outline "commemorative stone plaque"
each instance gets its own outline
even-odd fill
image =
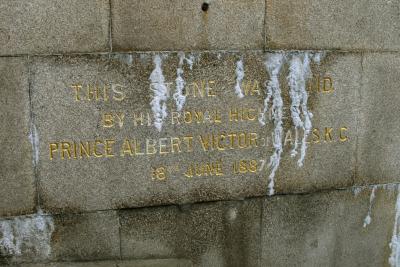
[[[357,78],[358,69],[352,67],[354,57],[342,55],[331,56],[320,53],[269,53],[254,52],[245,54],[231,53],[212,53],[120,54],[109,56],[34,57],[31,68],[34,123],[40,140],[38,165],[40,200],[44,208],[50,210],[92,210],[247,197],[290,191],[299,191],[349,185],[353,172],[355,120],[352,110],[356,110]],[[350,78],[341,75],[344,70],[355,74]]]

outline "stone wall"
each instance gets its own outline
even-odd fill
[[[0,265],[33,266],[307,266],[400,266],[400,146],[400,95],[398,88],[400,73],[400,1],[256,0],[237,1],[233,0],[1,0],[0,5],[0,145]]]

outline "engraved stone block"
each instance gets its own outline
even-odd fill
[[[359,164],[357,182],[362,184],[399,182],[400,176],[399,161],[400,163],[400,120],[398,115],[400,112],[399,101],[400,103],[400,94],[398,90],[398,81],[400,74],[399,66],[400,62],[399,55],[392,53],[378,54],[371,54],[365,55],[363,61],[363,78],[362,82],[363,88],[361,92],[362,109],[360,113],[359,150],[358,154]]]
[[[354,174],[356,129],[355,125],[359,84],[360,58],[349,54],[329,54],[318,64],[321,55],[317,53],[265,54],[254,52],[243,54],[232,53],[168,54],[118,54],[111,56],[88,56],[35,58],[32,67],[32,87],[35,121],[40,139],[40,158],[38,169],[40,180],[40,196],[43,208],[49,211],[72,210],[95,210],[226,199],[265,195],[273,189],[272,182],[276,182],[276,192],[301,192],[350,185]],[[271,176],[270,157],[278,151],[276,135],[280,135],[283,150],[281,163],[277,170],[275,180]],[[278,96],[274,95],[267,101],[269,88],[279,81],[282,103],[282,132],[278,128]],[[296,137],[291,108],[298,110],[302,125],[297,124],[297,156],[291,159]],[[270,70],[276,56],[281,59],[281,69],[276,73]],[[313,113],[312,126],[305,120],[307,108]],[[304,166],[300,168],[298,162],[304,156]],[[304,127],[308,127],[304,142]],[[298,99],[304,107],[296,105]]]
[[[108,51],[109,39],[109,1],[105,0],[90,0],[86,1],[74,0],[58,0],[54,1],[44,0],[34,0],[30,1],[16,0],[3,0],[0,4],[0,17],[2,18],[0,22],[0,55],[31,54],[69,53],[74,52],[101,52]]]
[[[28,68],[26,58],[0,58],[0,107],[2,131],[0,131],[0,142],[2,149],[0,156],[0,193],[1,197],[0,206],[0,216],[25,214],[34,212],[35,201],[36,197],[33,156],[32,151],[32,145],[30,141],[30,110],[28,80]],[[32,143],[35,138],[31,138]]]
[[[228,0],[210,2],[199,0],[192,1],[188,0],[159,1],[139,0],[112,0],[112,21],[113,51],[120,51],[170,50],[229,49],[262,49],[264,45],[264,18],[265,2],[261,0],[242,1]],[[204,2],[209,3],[204,6]]]
[[[400,22],[398,13],[400,2],[382,0],[374,1],[362,0],[357,2],[320,0],[304,0],[300,1],[296,0],[287,1],[273,0],[266,0],[266,36],[267,48],[278,49],[331,49],[354,50],[398,50],[400,47]]]

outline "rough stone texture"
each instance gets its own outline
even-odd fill
[[[399,50],[400,46],[400,28],[399,1],[388,1],[384,0],[372,1],[364,0],[353,2],[346,1],[314,0],[293,0],[289,1],[271,0],[266,0],[266,38],[267,48],[278,49],[314,49],[371,50]]]
[[[365,228],[363,227],[364,219],[368,213],[371,189],[365,189],[355,196],[350,190],[306,195],[279,196],[265,199],[263,212],[262,233],[262,266],[374,266],[389,266],[388,261],[391,251],[389,246],[392,236],[394,224],[395,206],[398,190],[392,187],[377,189],[371,212],[372,222]]]
[[[203,0],[174,0],[170,1],[128,0],[112,0],[112,25],[113,51],[141,51],[146,50],[165,51],[211,49],[262,49],[264,45],[264,19],[265,1],[261,0],[239,1],[231,0],[211,1],[207,12],[202,11]]]
[[[210,112],[218,108],[223,123],[217,124],[210,123],[172,124],[172,112],[176,112],[176,106],[172,98],[175,86],[171,86],[171,96],[167,103],[168,116],[160,133],[153,125],[133,126],[133,112],[153,115],[150,106],[153,94],[150,88],[149,76],[154,68],[150,54],[116,54],[111,59],[106,56],[68,57],[42,57],[34,59],[32,70],[32,83],[34,114],[40,138],[40,159],[38,169],[40,180],[40,199],[46,211],[69,211],[135,207],[173,203],[189,203],[208,200],[230,199],[264,195],[267,191],[268,176],[270,171],[267,167],[272,150],[271,134],[274,125],[261,126],[258,120],[229,121],[229,110],[233,108],[250,108],[262,109],[265,95],[264,82],[269,79],[264,64],[265,56],[260,52],[242,54],[228,53],[203,53],[194,55],[195,61],[192,71],[185,62],[183,76],[187,83],[186,88],[188,95],[184,110]],[[329,94],[310,91],[309,105],[314,114],[314,126],[320,129],[321,140],[319,144],[310,145],[304,167],[300,169],[296,166],[297,159],[290,158],[291,144],[285,145],[282,163],[276,176],[278,193],[297,192],[342,187],[352,184],[354,172],[357,96],[359,85],[360,58],[349,54],[333,54],[327,56],[321,66],[313,65],[314,74],[323,77],[327,75],[333,79],[334,92]],[[146,138],[155,139],[193,135],[193,152],[171,153],[167,155],[119,156],[125,138],[136,138],[143,144]],[[54,160],[50,160],[49,142],[92,140],[96,138],[104,139],[111,138],[116,139],[114,157],[104,158],[62,159],[61,148],[55,152]],[[231,133],[256,132],[260,141],[256,148],[241,148],[207,151],[203,150],[199,136],[211,133]],[[84,92],[86,84],[103,86],[110,83],[123,85],[126,95],[124,101],[97,101],[75,100],[74,90],[71,86],[76,83],[82,83]],[[240,100],[234,93],[236,62],[242,55],[245,67],[245,83],[257,81],[261,95],[249,95]],[[184,173],[191,164],[215,162],[223,158],[223,175],[185,177]],[[166,82],[175,82],[178,55],[164,53],[163,70]],[[215,81],[216,97],[193,97],[193,82]],[[103,128],[102,115],[108,112],[125,112],[125,118],[123,127]],[[288,69],[287,63],[281,73],[280,78],[286,110],[285,133],[290,129],[291,121],[288,109],[290,105],[286,78]],[[253,172],[235,173],[233,164],[240,160],[256,160],[258,168]],[[155,169],[161,166],[167,167],[167,179],[158,181],[153,174]],[[348,142],[339,142],[339,127],[347,127]],[[333,142],[323,140],[325,127],[332,127]],[[267,161],[263,170],[261,161]]]
[[[261,200],[251,200],[232,202],[219,202],[184,206],[179,209],[175,207],[145,208],[146,209],[124,211],[120,212],[121,220],[121,234],[122,258],[182,258],[190,260],[194,266],[257,266],[259,261],[260,223]]]
[[[115,261],[102,261],[80,262],[67,262],[51,263],[29,264],[23,264],[19,266],[24,267],[190,267],[192,266],[190,262],[185,260],[177,259],[159,259],[155,260],[137,260]]]
[[[164,258],[182,256],[184,255],[182,245],[179,241],[181,230],[178,225],[179,219],[179,211],[177,207],[173,206],[164,206],[166,207],[148,208],[120,212],[121,230],[121,253],[123,258]]]
[[[153,260],[138,260],[124,261],[120,261],[117,263],[117,267],[189,267],[193,266],[190,261],[181,259],[157,259]]]
[[[93,261],[91,262],[63,262],[47,263],[27,264],[23,264],[19,266],[23,267],[119,267],[115,261]]]
[[[0,2],[0,16],[2,19],[0,22],[0,55],[65,53],[76,52],[104,52],[109,50],[109,4],[108,0],[91,0],[87,1],[75,0],[58,0],[54,1],[46,0],[34,0],[29,2],[21,0],[5,0]]]
[[[284,148],[281,165],[278,170],[275,178],[276,184],[276,193],[310,192],[330,188],[340,188],[347,187],[352,185],[355,172],[356,162],[357,116],[360,105],[359,96],[361,77],[361,57],[356,54],[326,54],[320,66],[313,66],[313,77],[308,84],[313,87],[309,93],[308,108],[313,114],[312,123],[314,128],[318,129],[320,138],[317,144],[312,140],[317,140],[311,132],[308,146],[303,168],[297,166],[298,154],[295,159],[290,156],[290,151],[294,146],[289,144]],[[330,93],[323,92],[324,80],[327,76],[331,78],[334,90]],[[342,132],[349,139],[344,142],[340,141],[340,127],[346,127],[347,131]],[[287,109],[288,118],[284,121],[287,129],[293,122]],[[332,140],[325,135],[325,128],[332,128]],[[284,93],[288,91],[288,87],[286,79],[281,79]],[[316,93],[318,78],[320,83],[320,92]],[[300,141],[303,134],[299,131]],[[327,80],[325,89],[329,88]],[[294,130],[292,134],[294,139]]]
[[[82,214],[72,214],[58,215],[54,216],[55,229],[52,236],[52,253],[51,257],[53,260],[68,261],[84,261],[108,259],[118,259],[120,255],[119,226],[118,218],[115,211],[108,211],[106,212],[101,212]]]
[[[30,115],[27,60],[24,58],[0,58],[0,120],[2,127],[2,131],[0,131],[0,144],[2,148],[2,152],[0,155],[0,193],[1,197],[0,206],[0,216],[25,214],[34,212],[36,191],[32,157],[32,146],[29,140],[30,128]]]
[[[400,119],[398,115],[400,111],[399,103],[400,99],[400,95],[398,92],[398,81],[400,74],[400,57],[396,54],[389,53],[387,54],[369,54],[364,56],[363,65],[363,89],[361,93],[362,108],[360,118],[359,149],[358,157],[359,161],[358,178],[356,182],[363,184],[394,182],[400,182],[400,171],[398,165],[400,158],[400,152],[399,148],[400,142]]]

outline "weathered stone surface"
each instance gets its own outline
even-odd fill
[[[101,212],[82,214],[58,215],[54,216],[54,223],[55,225],[51,244],[52,250],[51,259],[65,261],[79,261],[102,260],[119,259],[120,253],[119,244],[120,246],[119,235],[119,224],[117,215],[115,211],[108,211],[106,212]]]
[[[88,261],[90,262],[61,262],[47,263],[27,264],[23,264],[19,266],[23,267],[119,267],[115,261],[91,261],[93,262]]]
[[[181,230],[178,225],[179,219],[179,211],[177,207],[173,206],[164,206],[166,207],[147,208],[120,212],[121,232],[121,252],[123,258],[161,258],[178,257],[184,255],[182,245],[179,243]]]
[[[398,81],[400,74],[400,55],[389,53],[387,54],[369,54],[364,56],[363,65],[363,90],[361,91],[362,107],[360,117],[359,150],[358,155],[359,161],[358,176],[357,183],[366,184],[377,183],[396,182],[400,182],[400,171],[399,167],[400,157],[400,119],[398,115],[400,111],[399,103],[400,99],[400,95],[398,91]]]
[[[173,207],[146,208],[137,210],[129,210],[120,212],[121,228],[121,249],[123,258],[182,258],[192,262],[194,266],[257,266],[259,258],[260,226],[261,200],[251,200],[232,202],[219,202],[184,206],[180,209]]]
[[[276,193],[307,192],[329,188],[342,188],[352,185],[355,173],[356,161],[357,115],[360,107],[359,92],[361,85],[361,57],[355,54],[342,54],[328,54],[319,67],[315,66],[313,70],[313,77],[309,84],[312,88],[309,95],[309,108],[313,114],[312,123],[314,133],[310,134],[308,147],[303,167],[299,167],[297,163],[299,156],[293,159],[290,155],[293,145],[284,146],[282,161],[276,175]],[[286,112],[288,118],[284,123],[293,125],[289,111]],[[283,79],[284,92],[288,90],[287,82]],[[319,93],[316,93],[318,81],[320,84]],[[333,90],[329,90],[330,86],[329,78],[331,79]],[[292,140],[296,134],[292,128]],[[301,142],[302,134],[299,130],[299,138]],[[319,138],[315,137],[318,132]]]
[[[0,2],[0,16],[2,19],[0,22],[0,55],[68,53],[73,52],[101,52],[108,51],[109,37],[109,2],[106,0],[91,0],[87,1],[73,0],[58,0],[54,1],[44,0],[23,1],[5,0]]]
[[[153,260],[139,260],[123,261],[119,261],[117,267],[189,267],[193,266],[190,261],[182,259],[155,259]]]
[[[264,19],[265,1],[261,0],[242,1],[228,0],[210,2],[208,11],[202,11],[202,5],[205,1],[199,0],[192,1],[188,0],[159,1],[139,0],[112,0],[112,21],[113,51],[141,51],[146,50],[157,51],[161,50],[165,51],[210,49],[262,49],[264,45]]]
[[[164,81],[171,86],[166,106],[168,114],[159,132],[154,125],[154,116],[151,106],[154,101],[154,82],[150,90],[150,77],[154,67],[150,54],[104,56],[35,58],[32,68],[33,109],[40,138],[40,159],[38,169],[40,180],[40,195],[43,208],[48,211],[73,210],[99,210],[111,208],[135,207],[173,203],[188,203],[208,200],[229,199],[266,195],[270,170],[267,166],[272,152],[272,120],[264,127],[258,122],[263,106],[266,90],[263,83],[269,79],[264,66],[265,55],[257,52],[244,54],[226,53],[202,53],[189,58],[194,61],[192,68],[185,60],[182,76],[186,82],[187,99],[183,110],[179,113],[173,97],[179,56],[172,54],[163,54],[162,68]],[[313,124],[318,136],[310,134],[307,140],[311,142],[306,156],[305,165],[301,170],[296,163],[299,157],[291,158],[290,153],[295,135],[289,110],[290,104],[287,81],[289,62],[285,63],[279,76],[284,102],[284,136],[285,142],[282,162],[276,176],[277,192],[299,192],[351,185],[354,171],[357,95],[359,83],[360,58],[349,54],[331,54],[319,65],[312,63],[313,75],[308,104],[314,115]],[[235,71],[237,62],[242,56],[244,64],[243,91],[249,94],[239,99],[235,93],[236,76]],[[113,140],[112,156],[105,157],[104,145],[101,158],[94,155],[93,148],[95,140]],[[87,90],[93,90],[96,84],[101,91],[98,101],[86,99]],[[88,140],[92,145],[90,158],[80,152],[80,141],[85,145]],[[199,97],[196,88],[209,87],[209,96]],[[144,125],[135,125],[135,116],[140,118],[140,111],[143,115]],[[211,133],[220,138],[218,142],[209,141],[210,146],[202,143],[212,139]],[[179,138],[180,148],[172,147],[172,138]],[[146,142],[157,144],[156,149],[145,149]],[[113,118],[112,125],[103,118],[111,113]],[[125,115],[122,125],[115,115],[120,113]],[[194,120],[198,116],[193,112],[202,113],[207,119]],[[108,93],[107,102],[102,98],[104,85]],[[75,86],[78,82],[81,86],[78,101]],[[121,102],[121,93],[112,93],[114,89],[123,92],[125,98]],[[239,110],[245,110],[244,116],[233,114]],[[292,135],[291,143],[286,137],[289,131]],[[164,168],[166,176],[160,175],[160,168]],[[184,122],[182,114],[191,114]],[[322,92],[324,78],[326,85],[326,92]],[[318,80],[320,84],[319,91],[315,85]],[[74,142],[78,145],[75,156]],[[331,80],[334,89],[329,91]],[[287,54],[288,61],[294,55]],[[126,143],[126,139],[130,140],[131,147]],[[258,88],[253,93],[249,88]],[[195,168],[202,171],[194,172]]]
[[[190,267],[192,266],[190,262],[185,260],[177,259],[159,259],[155,260],[137,260],[115,261],[99,261],[77,262],[59,262],[51,263],[29,264],[23,264],[19,266],[24,267]]]
[[[370,202],[371,188],[365,188],[359,193],[353,193],[349,190],[307,195],[278,196],[265,199],[263,212],[262,233],[262,266],[375,266],[389,266],[388,260],[392,252],[389,245],[394,231],[398,234],[394,227],[396,210],[395,206],[398,195],[398,189],[393,187],[375,189],[375,198]],[[371,223],[363,228],[364,221],[368,214],[371,202]]]
[[[374,1],[362,0],[357,2],[320,0],[304,0],[300,1],[296,0],[289,1],[271,0],[266,0],[266,36],[267,48],[280,49],[331,49],[354,50],[399,50],[400,46],[400,36],[399,1],[388,1],[382,0]]]
[[[2,127],[2,131],[0,131],[0,144],[2,148],[2,152],[0,155],[0,193],[1,197],[0,206],[0,216],[24,214],[34,212],[35,200],[36,193],[32,154],[32,146],[29,140],[30,130],[30,112],[27,62],[25,58],[0,58],[0,120]]]

